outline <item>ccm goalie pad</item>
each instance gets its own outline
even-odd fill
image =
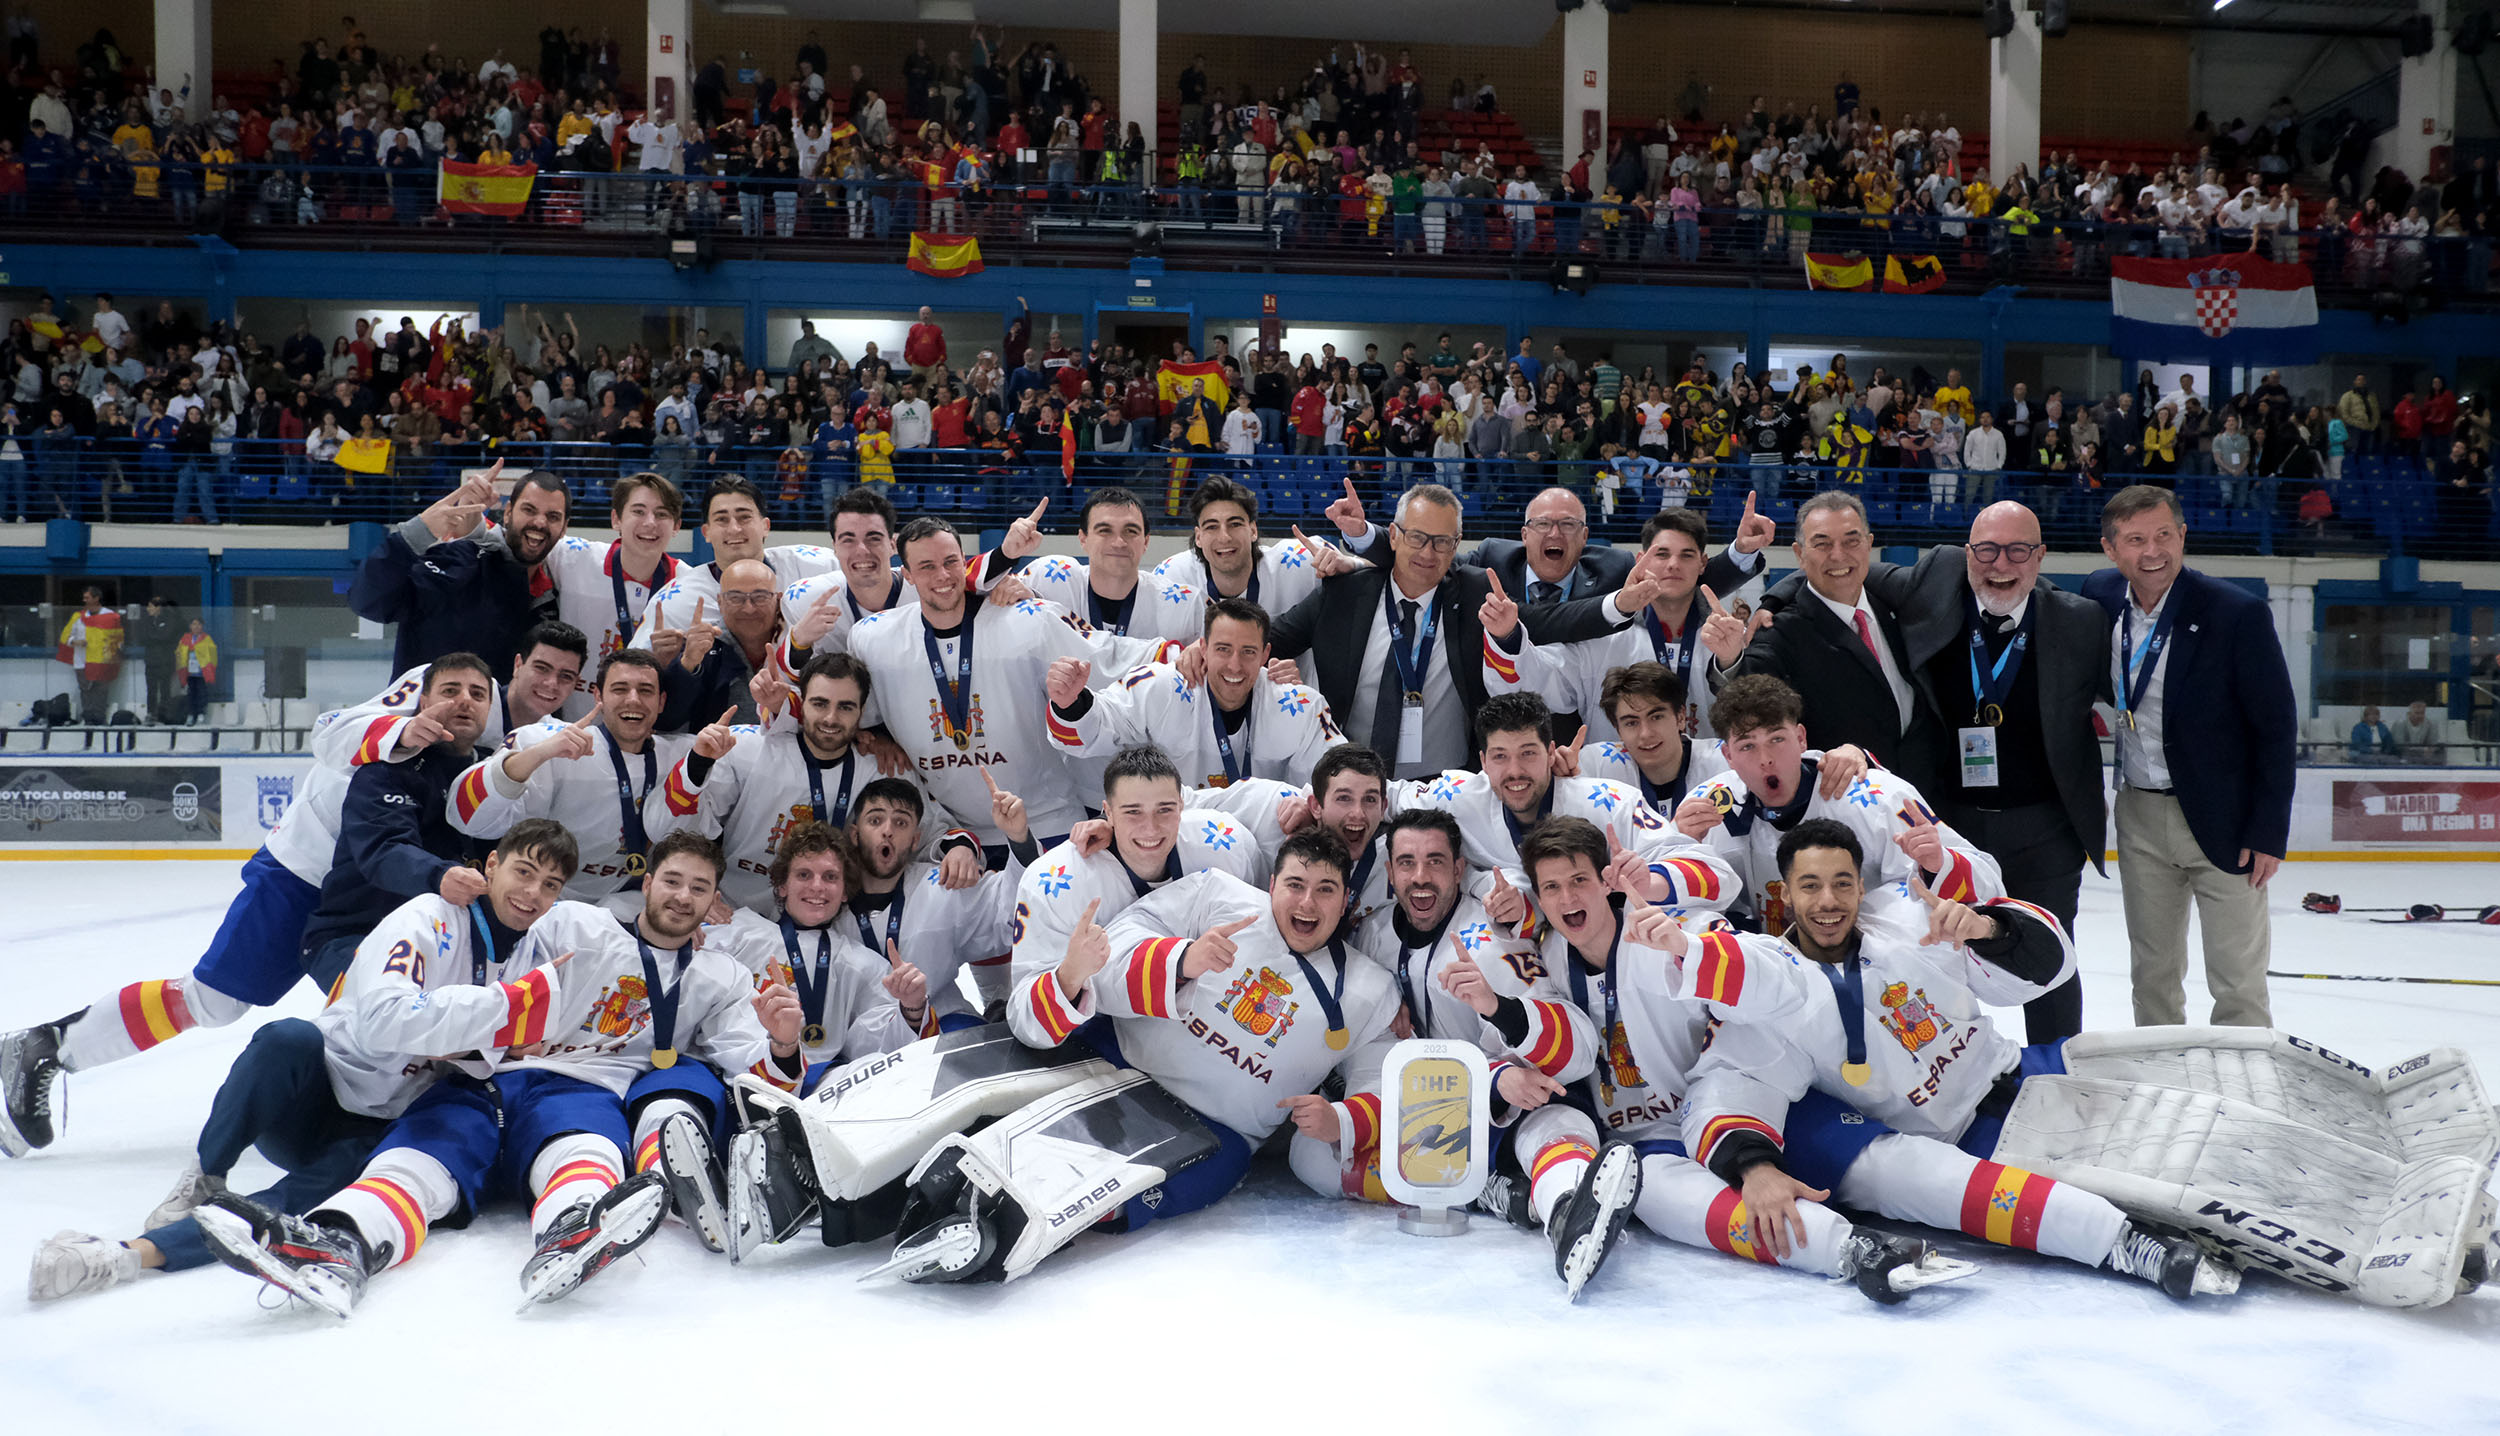
[[[1006,1281],[1025,1274],[1055,1250],[1179,1171],[1217,1152],[1218,1141],[1193,1111],[1141,1072],[1112,1071],[1040,1101],[974,1134],[947,1138],[913,1172],[894,1258],[867,1276],[894,1273],[914,1282]]]
[[[2500,1148],[2500,1125],[2466,1057],[2443,1047],[2377,1072],[2301,1039],[2263,1030],[2176,1027],[2081,1035],[2066,1043],[2067,1074],[2025,1081],[1992,1157],[2100,1194],[2135,1216],[2186,1229],[2250,1265],[2376,1306],[2433,1307],[2481,1281],[2494,1208],[2483,1188]]]
[[[748,1123],[733,1143],[729,1177],[734,1255],[743,1255],[761,1241],[783,1241],[811,1216],[820,1197],[832,1211],[855,1206],[892,1187],[942,1139],[1078,1083],[1118,1070],[1077,1043],[1040,1051],[1018,1041],[1004,1023],[949,1032],[830,1071],[808,1097],[796,1098],[747,1073],[734,1084]],[[854,1222],[827,1220],[823,1234],[829,1246],[890,1232],[894,1206],[880,1201],[881,1218],[858,1231]]]

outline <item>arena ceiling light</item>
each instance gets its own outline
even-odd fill
[[[2233,0],[2213,0],[2212,8],[2216,13],[2230,5]]]

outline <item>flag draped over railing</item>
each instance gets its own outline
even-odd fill
[[[910,237],[907,267],[913,271],[934,277],[951,278],[980,273],[984,268],[977,239],[967,236],[945,235],[916,231]]]
[[[2246,252],[2190,258],[2145,258],[2118,256],[2112,259],[2110,347],[2114,353],[2138,359],[2245,366],[2311,363],[2317,360],[2319,319],[2312,273],[2306,264],[2277,262]]]
[[[518,217],[524,212],[533,189],[537,170],[534,164],[506,165],[471,164],[446,159],[441,163],[438,185],[438,201],[446,213]]]

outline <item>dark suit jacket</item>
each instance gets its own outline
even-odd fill
[[[1906,729],[1882,669],[1852,629],[1800,582],[1793,601],[1779,607],[1770,626],[1756,634],[1727,677],[1761,673],[1780,678],[1801,695],[1808,743],[1820,750],[1853,743],[1921,788],[1933,785],[1941,769],[1946,739],[1934,709],[1917,688],[1917,671],[1892,607],[1876,594],[1869,597],[1881,632],[1910,687],[1914,712]]]
[[[1457,560],[1459,565],[1499,573],[1506,593],[1524,609],[1528,606],[1528,584],[1532,581],[1525,544],[1515,539],[1484,539]],[[1580,555],[1572,585],[1574,599],[1601,597],[1628,584],[1638,552],[1621,546],[1591,545]],[[1749,580],[1753,573],[1739,569],[1723,550],[1709,559],[1701,582],[1722,596],[1730,594]],[[1345,544],[1349,552],[1377,563],[1386,560],[1386,527],[1375,523],[1365,538]]]
[[[1379,670],[1364,668],[1370,628],[1382,610],[1388,569],[1375,566],[1325,579],[1319,589],[1272,622],[1270,651],[1279,654],[1311,653],[1313,671],[1305,678],[1316,685],[1341,724],[1350,721],[1355,696],[1364,684],[1379,684]],[[1446,604],[1437,641],[1445,645],[1453,685],[1470,717],[1486,700],[1482,657],[1484,637],[1478,614],[1491,586],[1484,569],[1453,565],[1436,590]],[[1538,644],[1582,641],[1606,635],[1616,629],[1603,594],[1522,612],[1522,623]],[[1352,742],[1368,742],[1369,734],[1349,733]]]
[[[2171,601],[2180,607],[2169,644],[2163,699],[2164,752],[2174,791],[2201,850],[2216,867],[2236,873],[2250,870],[2238,857],[2242,849],[2279,856],[2287,852],[2289,820],[2294,794],[2297,708],[2283,651],[2267,604],[2235,586],[2187,568],[2179,574]],[[2088,575],[2082,589],[2113,622],[2129,599],[2126,580],[2115,568]]]
[[[2044,581],[2035,586],[2032,602],[2039,606],[2030,656],[2053,783],[2077,837],[2097,868],[2103,864],[2107,835],[2101,747],[2091,716],[2091,704],[2109,697],[2110,615],[2095,602]],[[1912,569],[1878,563],[1869,571],[1869,589],[1897,613],[1913,666],[1908,672],[1927,703],[1941,716],[1950,710],[1935,690],[1930,664],[1944,649],[1966,643],[1968,581],[1966,550],[1957,544],[1930,548]]]

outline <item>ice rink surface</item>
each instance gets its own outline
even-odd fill
[[[733,1270],[676,1225],[563,1304],[515,1314],[528,1233],[517,1208],[432,1237],[416,1262],[377,1278],[352,1322],[266,1306],[263,1287],[219,1266],[40,1307],[0,1295],[0,1403],[13,1433],[557,1430],[896,1432],[1185,1431],[1635,1433],[2500,1431],[2500,1283],[2426,1314],[2378,1311],[2252,1274],[2240,1296],[2181,1306],[2142,1284],[1945,1235],[1939,1244],[1984,1266],[1980,1276],[1884,1310],[1846,1287],[1668,1244],[1635,1226],[1579,1305],[1565,1306],[1543,1240],[1480,1218],[1462,1239],[1437,1242],[1401,1235],[1388,1211],[1312,1199],[1276,1162],[1220,1207],[1125,1239],[1088,1236],[1012,1287],[857,1285],[883,1253],[792,1242]],[[50,1150],[0,1166],[0,1260],[13,1284],[39,1241],[64,1227],[127,1238],[184,1165],[211,1093],[253,1026],[250,1020],[66,1081],[67,1132]],[[0,864],[0,907],[21,914],[0,953],[0,1028],[50,1018],[136,979],[185,974],[236,885],[231,864]],[[2287,866],[2271,889],[2279,970],[2500,978],[2500,929],[2463,924],[2395,927],[2300,912],[2304,890],[2339,892],[2351,906],[2434,901],[2469,911],[2500,899],[2500,868],[2480,862]],[[2458,1045],[2500,1079],[2500,989],[2279,980],[2277,1025],[2379,1067],[2434,1045]],[[2116,885],[2087,874],[2080,928],[2088,1026],[2127,1023],[2126,953]],[[254,1155],[234,1176],[249,1191],[268,1173]],[[300,989],[277,1013],[309,1014],[315,999]]]

